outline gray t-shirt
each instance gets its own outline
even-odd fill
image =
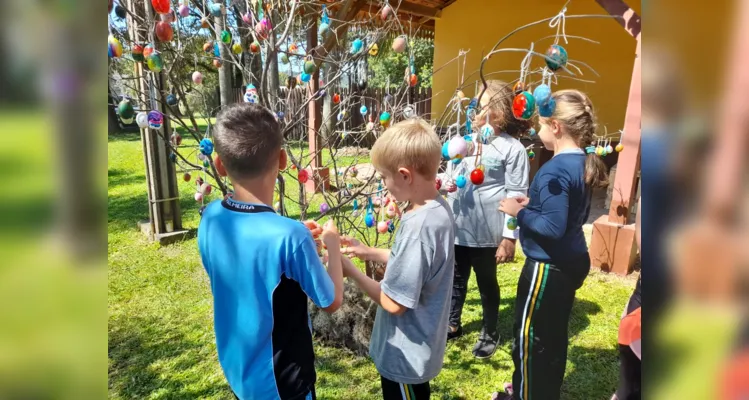
[[[402,315],[393,315],[378,306],[370,344],[370,354],[379,373],[391,381],[408,384],[424,383],[436,377],[441,370],[444,357],[454,269],[454,218],[445,200],[439,195],[435,200],[414,211],[405,213],[398,229],[381,286],[383,292],[394,301],[408,308]]]
[[[443,183],[441,190],[445,190],[450,181],[454,181],[460,175],[465,176],[468,182],[465,187],[446,195],[456,222],[456,245],[471,247],[497,247],[503,237],[517,239],[519,231],[508,229],[507,224],[508,217],[498,210],[500,201],[506,198],[527,195],[529,184],[529,161],[525,148],[519,140],[505,133],[493,137],[483,146],[481,162],[484,166],[485,180],[478,186],[471,183],[469,178],[471,173],[475,168],[476,158],[475,154],[467,156],[457,166],[449,161],[446,172],[440,176]]]

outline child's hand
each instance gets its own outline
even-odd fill
[[[507,238],[503,238],[498,247],[495,257],[496,264],[511,262],[514,260],[515,252],[515,241],[511,239]]]
[[[516,217],[520,210],[524,208],[524,206],[513,198],[506,198],[501,201],[498,210],[504,213],[513,217]]]
[[[323,226],[321,239],[326,248],[336,248],[340,247],[340,238],[339,233],[336,226],[332,219]]]
[[[316,238],[321,234],[323,230],[321,226],[315,221],[311,220],[308,220],[303,222],[305,226],[309,229],[314,238]]]
[[[446,185],[446,189],[448,193],[453,193],[453,192],[457,191],[457,187],[455,183],[451,181]]]
[[[342,254],[349,254],[363,260],[367,260],[369,255],[369,247],[363,244],[356,239],[349,237],[345,236],[341,238],[341,244],[344,248],[341,249]]]
[[[511,197],[514,199],[524,207],[526,207],[527,206],[529,202],[529,198],[527,196],[523,195],[517,195],[519,196]]]

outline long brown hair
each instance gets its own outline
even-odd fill
[[[541,118],[542,123],[549,119],[556,120],[568,135],[575,139],[579,147],[585,151],[586,147],[595,144],[594,139],[597,124],[594,110],[591,102],[587,95],[580,91],[572,89],[556,91],[552,96],[556,103],[556,107],[551,117],[547,118]],[[585,184],[591,187],[605,187],[608,182],[607,169],[600,157],[594,153],[588,153],[585,164]]]
[[[532,125],[531,121],[518,119],[514,117],[512,107],[514,96],[512,88],[509,84],[500,80],[488,80],[487,87],[482,98],[487,97],[488,101],[485,109],[490,112],[489,122],[496,131],[496,133],[504,132],[516,138],[529,130]],[[481,125],[486,121],[476,121]]]

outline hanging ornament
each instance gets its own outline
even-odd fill
[[[380,125],[386,128],[390,125],[391,120],[391,116],[389,112],[385,111],[381,113],[380,118]]]
[[[121,19],[125,19],[127,15],[127,13],[125,9],[118,4],[114,8],[114,12],[117,17]]]
[[[281,61],[283,64],[287,64],[289,63],[289,59],[287,55],[288,54],[282,53],[281,56]]]
[[[448,193],[453,193],[457,191],[457,185],[452,185],[448,187]]]
[[[168,23],[172,23],[176,21],[176,14],[173,9],[169,11],[169,12],[165,14],[161,14],[160,17],[161,21]]]
[[[359,91],[364,92],[362,91],[366,90],[368,84],[366,79],[361,79],[358,83],[358,87]]]
[[[392,99],[393,97],[389,93],[384,96],[383,101],[386,104],[384,105],[388,105],[392,103]]]
[[[321,23],[319,27],[319,33],[322,37],[323,36],[330,32],[330,27],[328,23]]]
[[[176,132],[172,134],[170,138],[171,143],[173,146],[177,146],[181,145],[182,141],[182,138],[180,134]]]
[[[307,182],[309,178],[309,174],[307,170],[303,169],[299,169],[298,174],[298,181],[303,184]]]
[[[223,15],[224,11],[224,5],[221,3],[213,3],[209,5],[210,14],[214,17],[220,17]]]
[[[446,142],[442,144],[442,156],[444,160],[450,160],[451,158],[449,155],[449,141]]]
[[[442,184],[442,180],[439,178],[435,178],[435,186],[436,190],[439,190],[441,188]]]
[[[210,25],[209,20],[207,17],[203,17],[201,20],[201,28],[208,29]]]
[[[386,205],[387,206],[386,210],[386,214],[389,218],[393,218],[396,215],[397,211],[397,207],[395,203],[393,202]]]
[[[129,117],[131,118],[121,118],[121,121],[124,123],[122,124],[128,125],[132,123],[134,119],[134,117]]]
[[[240,54],[241,54],[242,50],[241,44],[237,42],[235,42],[232,46],[232,52],[237,55]]]
[[[250,44],[250,51],[255,54],[259,53],[261,48],[260,49],[260,44],[256,41],[255,41]]]
[[[535,152],[532,150],[531,149],[528,153],[528,156],[530,160],[533,160],[535,157]]]
[[[368,112],[368,107],[367,109],[366,105],[362,105],[359,110],[361,115],[364,116],[366,116]]]
[[[199,149],[202,155],[209,156],[213,153],[214,147],[214,146],[212,142],[209,138],[203,138],[199,143]]]
[[[386,4],[383,8],[381,12],[381,17],[382,21],[386,21],[390,15],[391,16],[393,14],[393,10],[391,6],[388,4]]]
[[[294,43],[293,43],[288,46],[288,51],[292,53],[296,53],[298,49],[298,46]]]
[[[403,53],[405,50],[407,45],[406,38],[402,36],[398,36],[400,37],[395,38],[392,44],[392,50],[396,52],[397,53]]]
[[[368,228],[370,228],[374,226],[376,220],[373,213],[370,211],[369,210],[365,216],[365,223]]]
[[[148,127],[152,129],[161,129],[163,125],[164,120],[164,116],[160,111],[153,110],[148,113],[147,116],[148,123]]]
[[[132,48],[131,55],[134,61],[139,62],[141,62],[145,60],[143,53],[144,50],[142,45],[137,44],[133,44]]]
[[[416,112],[414,106],[409,104],[410,105],[406,105],[403,109],[403,116],[407,119],[409,119],[416,116]]]
[[[165,14],[169,13],[170,9],[170,1],[168,0],[151,0],[151,1],[154,11],[160,14]]]
[[[131,103],[128,99],[123,99],[118,105],[118,115],[123,119],[128,119],[133,118],[135,113],[133,107]]]
[[[305,82],[305,83],[310,81],[311,79],[311,75],[305,72],[304,71],[301,75],[300,73],[300,78],[301,82]]]
[[[465,134],[464,139],[466,142],[467,149],[466,152],[466,156],[471,155],[473,155],[475,147],[473,140],[471,135],[466,135]]]
[[[545,57],[546,64],[551,71],[556,71],[566,66],[568,59],[568,55],[566,50],[561,46],[557,44],[552,44],[547,50]]]
[[[513,114],[516,118],[526,120],[531,118],[535,109],[535,100],[530,92],[524,91],[517,95],[516,95],[513,101]]]
[[[482,127],[480,132],[483,143],[487,143],[490,138],[495,135],[495,131],[494,129],[490,124],[486,123]]]
[[[332,100],[334,104],[339,104],[341,100],[341,98],[340,94],[336,93],[333,96]]]
[[[388,228],[388,223],[385,221],[380,221],[377,225],[377,231],[380,233],[386,233]]]
[[[535,100],[537,105],[540,107],[546,104],[550,101],[551,97],[551,88],[546,84],[541,84],[535,88],[533,92],[533,96]]]
[[[622,143],[618,143],[615,148],[616,152],[621,152],[624,148],[624,147]]]
[[[213,53],[214,57],[218,58],[221,57],[220,54],[220,48],[218,42],[212,42],[213,44]]]
[[[252,22],[252,17],[250,13],[248,12],[242,14],[241,17],[244,23],[248,25],[250,25]]]
[[[220,35],[221,41],[225,44],[227,45],[231,43],[232,39],[232,35],[230,31],[226,30],[223,30]]]
[[[463,175],[459,175],[456,179],[455,182],[457,187],[459,188],[463,188],[465,187],[467,183],[467,179]]]
[[[200,192],[196,192],[194,195],[194,200],[197,202],[202,202],[203,200],[203,194]]]
[[[392,220],[388,220],[388,231],[389,233],[393,233],[395,230],[395,225],[393,221]]]
[[[122,56],[123,50],[122,44],[120,42],[114,35],[109,35],[108,40],[108,56],[111,58],[118,58]]]
[[[178,103],[178,98],[173,94],[168,94],[166,97],[166,103],[170,106],[176,106]]]
[[[609,143],[606,147],[606,151],[608,155],[609,154],[613,153],[614,150],[610,144]]]
[[[352,203],[353,211],[359,210],[358,209],[358,200],[356,199],[354,199]]]
[[[471,182],[475,185],[479,185],[483,183],[485,178],[485,175],[483,170],[479,168],[477,168],[472,171],[469,177],[470,177]]]
[[[526,90],[526,86],[525,83],[521,81],[518,81],[514,84],[513,89],[513,93],[516,95]]]
[[[203,51],[207,53],[213,51],[214,47],[214,45],[213,41],[209,41],[205,42],[202,48],[203,48]]]
[[[259,97],[258,92],[255,86],[251,83],[249,85],[248,83],[244,96],[244,102],[249,103],[259,103]]]
[[[507,221],[507,228],[511,230],[513,230],[517,229],[517,219],[514,217],[509,217]]]
[[[189,16],[190,11],[189,7],[185,4],[183,4],[179,6],[178,11],[180,16],[184,18]]]
[[[137,114],[135,119],[136,123],[139,127],[139,128],[143,129],[148,127],[148,117],[147,113],[141,111]]]
[[[159,73],[163,68],[163,61],[159,52],[155,51],[147,58],[147,65],[150,70],[155,73]]]
[[[415,74],[411,74],[410,77],[409,84],[411,87],[415,87],[417,85],[418,81],[418,76]]]
[[[265,18],[264,18],[258,22],[255,26],[255,31],[256,35],[259,40],[265,40],[268,38],[270,30],[270,25],[267,19]]]
[[[327,203],[323,202],[320,206],[319,211],[320,209],[320,214],[324,214],[328,212],[330,209],[329,205]]]
[[[317,69],[315,63],[312,58],[311,56],[307,56],[306,61],[305,61],[303,66],[304,70],[305,73],[309,74],[313,74],[316,70]]]
[[[185,182],[189,182],[191,179],[191,174],[189,172],[185,172],[183,175],[183,179]]]
[[[556,105],[556,101],[553,97],[548,100],[546,104],[542,105],[540,105],[538,110],[539,116],[547,118],[552,116],[555,110]]]
[[[528,132],[529,136],[535,136],[537,132],[536,132],[535,128],[530,128]]]
[[[351,53],[354,54],[358,53],[362,50],[363,46],[363,42],[361,39],[357,38],[352,43],[351,49]]]
[[[222,64],[222,61],[219,59],[214,59],[212,63],[216,69],[221,68]]]
[[[374,43],[369,46],[369,50],[368,51],[369,55],[374,57],[375,55],[376,57],[379,52],[379,48],[377,44],[378,43]]]
[[[466,141],[463,136],[455,135],[448,143],[448,155],[450,159],[462,158],[466,156],[467,152],[467,145]]]

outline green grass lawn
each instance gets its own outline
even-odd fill
[[[138,135],[110,136],[108,146],[108,269],[109,397],[116,399],[146,398],[157,399],[231,399],[231,393],[218,363],[213,328],[211,295],[207,277],[200,263],[195,239],[163,247],[149,242],[136,227],[136,223],[148,216],[142,149]],[[608,399],[614,390],[618,379],[617,330],[620,314],[634,286],[634,278],[621,278],[592,271],[584,285],[578,292],[570,323],[570,342],[565,382],[562,389],[564,399]],[[448,345],[443,372],[431,383],[435,399],[485,399],[512,377],[511,328],[517,278],[524,260],[520,253],[516,263],[501,266],[498,273],[502,296],[500,321],[501,347],[490,360],[475,360],[470,352],[480,330],[480,300],[473,276],[463,316],[466,336]],[[320,399],[380,399],[379,377],[370,359],[315,342],[318,378],[317,392]],[[199,221],[198,208],[193,199],[194,184],[179,180],[183,223],[188,230],[196,228]]]

